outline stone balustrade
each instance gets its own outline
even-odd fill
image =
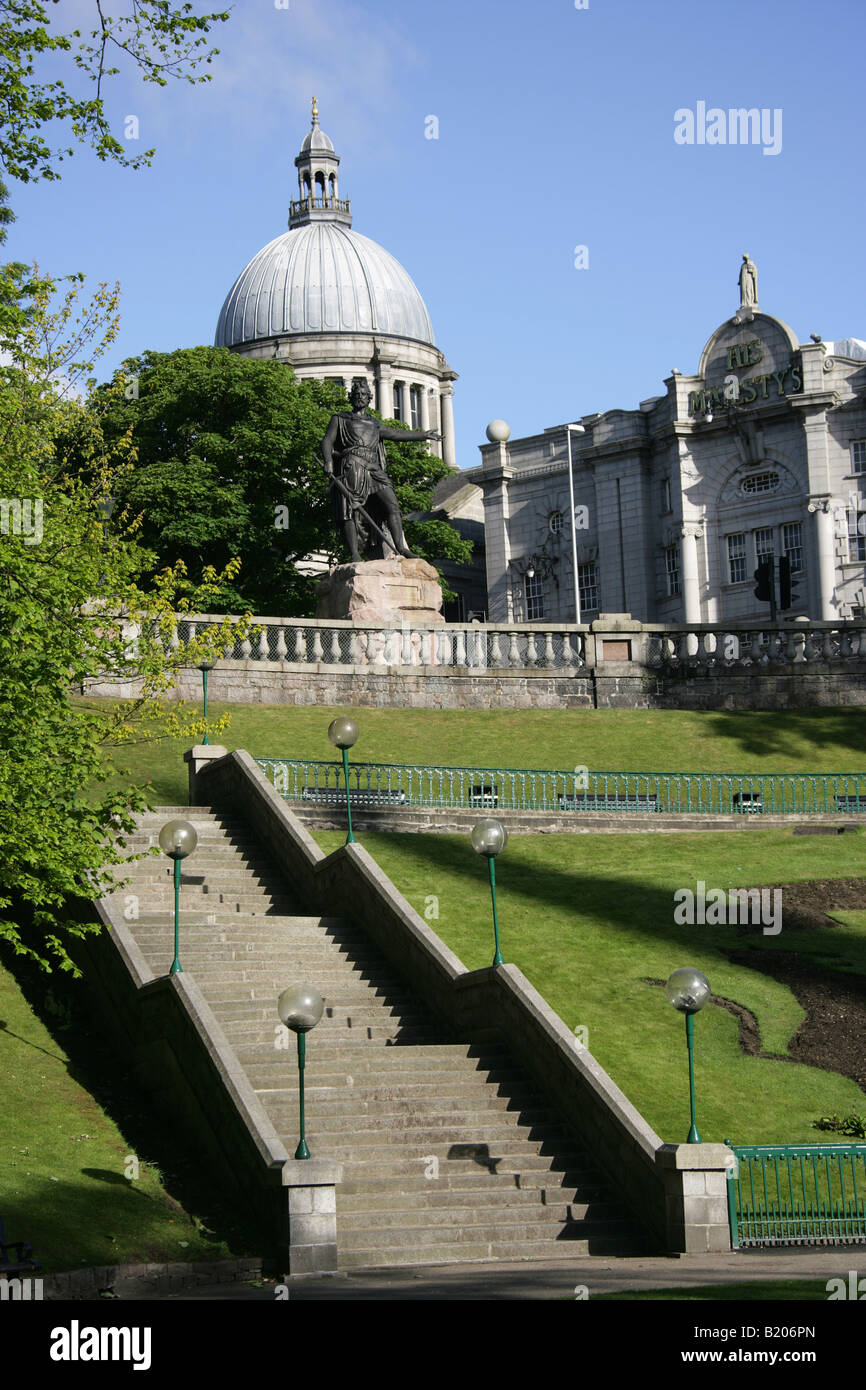
[[[432,708],[639,708],[750,709],[866,705],[866,622],[808,622],[710,624],[643,624],[621,614],[602,614],[590,624],[407,624],[400,628],[345,621],[274,617],[256,617],[251,635],[236,641],[217,661],[208,689],[214,702]],[[166,643],[177,648],[220,619],[217,615],[178,615],[176,630]],[[139,693],[136,680],[107,677],[87,684],[87,693],[127,699]],[[194,666],[183,666],[168,697],[198,701],[202,691],[201,676]]]
[[[489,671],[542,670],[550,672],[580,671],[610,665],[645,668],[649,672],[703,668],[731,669],[771,665],[813,665],[866,659],[866,624],[822,622],[690,625],[641,624],[624,615],[604,615],[590,624],[456,624],[439,627],[407,624],[398,629],[349,622],[294,618],[256,617],[256,631],[225,653],[225,662],[267,662],[312,667],[422,667]],[[179,618],[176,640],[189,640],[220,617]]]
[[[275,662],[306,666],[465,668],[471,670],[579,670],[585,665],[584,651],[587,628],[570,625],[502,625],[471,623],[442,626],[411,625],[395,628],[332,620],[256,617],[254,635],[237,642],[224,660]],[[209,622],[219,622],[220,617],[179,618],[178,640],[187,640],[199,635]]]

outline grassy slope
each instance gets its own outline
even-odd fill
[[[705,883],[724,888],[857,875],[863,855],[862,835],[798,840],[788,830],[750,830],[734,834],[568,836],[512,836],[497,865],[497,898],[503,954],[523,971],[570,1027],[588,1029],[588,1047],[666,1141],[684,1138],[688,1125],[687,1071],[682,1019],[669,1006],[661,989],[646,980],[664,980],[676,968],[689,963],[706,972],[717,995],[747,1007],[757,1018],[765,1051],[786,1055],[788,1041],[805,1015],[788,988],[761,973],[730,962],[725,949],[797,950],[825,964],[866,974],[866,927],[853,921],[825,933],[785,933],[776,936],[738,937],[736,927],[678,926],[673,921],[674,889]],[[800,1064],[744,1056],[739,1046],[737,1019],[721,1006],[707,1006],[696,1021],[698,1120],[704,1139],[749,1142],[827,1141],[810,1124],[820,1114],[866,1109],[863,1092],[849,1079]],[[484,866],[462,836],[361,835],[362,841],[408,899],[471,970],[489,964],[493,953],[489,890]],[[343,842],[340,833],[321,832],[315,838],[328,852]]]
[[[0,1207],[9,1240],[29,1240],[44,1273],[107,1264],[217,1259],[231,1254],[226,1243],[190,1216],[181,1204],[167,1193],[160,1174],[131,1144],[93,1095],[95,1075],[82,1076],[57,1038],[65,1037],[63,1027],[49,1029],[37,1018],[12,974],[0,965],[0,1076]],[[125,1175],[130,1157],[139,1156],[139,1177],[131,1182]]]
[[[354,760],[498,767],[531,767],[569,769],[582,764],[593,770],[620,770],[734,772],[855,771],[866,767],[866,709],[793,710],[755,713],[608,710],[452,711],[227,705],[209,704],[209,715],[231,712],[231,726],[218,740],[230,749],[242,747],[254,755],[335,761],[336,753],[326,736],[329,722],[338,713],[350,713],[360,725],[360,738],[351,755]],[[116,764],[129,767],[133,779],[154,784],[155,804],[183,804],[186,800],[186,770],[182,761],[183,743],[168,741],[118,750]]]

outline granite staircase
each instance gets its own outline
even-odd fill
[[[642,1248],[639,1233],[607,1194],[598,1172],[538,1096],[528,1077],[502,1046],[458,1042],[444,1036],[436,1022],[361,930],[345,919],[311,916],[239,821],[203,808],[165,807],[144,815],[129,845],[136,851],[157,843],[159,827],[175,814],[191,821],[199,834],[198,850],[184,862],[180,903],[180,958],[185,972],[191,972],[287,1149],[293,1154],[298,1134],[298,1101],[294,1038],[287,1035],[276,1014],[276,998],[289,983],[314,983],[326,998],[324,1018],[307,1040],[306,1135],[312,1156],[338,1160],[344,1168],[337,1195],[339,1261],[342,1269],[462,1261],[572,1258],[593,1253],[636,1253]],[[173,953],[173,866],[161,855],[130,864],[128,892],[139,895],[138,918],[127,923],[154,974],[167,973]]]

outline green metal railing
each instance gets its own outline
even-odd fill
[[[866,773],[741,775],[737,774],[565,771],[402,765],[352,762],[348,771],[353,806],[405,806],[575,812],[726,814],[866,814]],[[286,800],[346,804],[342,764],[257,757],[256,761]]]
[[[843,1145],[737,1145],[725,1141],[737,1157],[738,1175],[732,1169],[728,1175],[728,1200],[732,1247],[792,1244],[834,1244],[866,1242],[866,1142]]]

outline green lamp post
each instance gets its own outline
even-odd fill
[[[666,982],[665,989],[669,1002],[679,1011],[685,1014],[686,1033],[689,1067],[689,1082],[691,1123],[687,1143],[701,1143],[701,1138],[696,1123],[694,1076],[694,1014],[703,1008],[710,996],[711,990],[710,982],[703,973],[692,967],[676,969]]]
[[[169,974],[183,973],[179,958],[179,893],[181,869],[181,861],[196,849],[198,834],[190,823],[181,819],[176,819],[164,824],[159,833],[159,844],[164,853],[174,861],[174,958]]]
[[[208,673],[214,668],[214,662],[207,660],[202,660],[199,664],[198,669],[202,672],[203,692],[203,717],[206,725],[207,721],[207,707]],[[209,738],[206,726],[203,741],[203,745],[209,745]]]
[[[359,730],[356,722],[345,716],[340,716],[332,721],[328,729],[328,736],[331,743],[342,751],[347,804],[348,831],[346,843],[356,842],[352,827],[350,799],[348,764],[348,749],[354,745],[359,735]]]
[[[310,1155],[305,1136],[305,1111],[304,1078],[306,1048],[305,1043],[306,1035],[321,1019],[324,1007],[324,998],[315,986],[299,985],[286,988],[279,997],[277,1004],[278,1014],[283,1024],[296,1033],[299,1076],[299,1094],[300,1140],[294,1155],[295,1159],[308,1159]]]
[[[470,834],[472,846],[478,854],[486,857],[488,864],[493,916],[495,951],[493,962],[494,966],[505,963],[500,949],[496,903],[494,858],[504,849],[507,842],[507,830],[496,818],[483,818],[476,823]]]

